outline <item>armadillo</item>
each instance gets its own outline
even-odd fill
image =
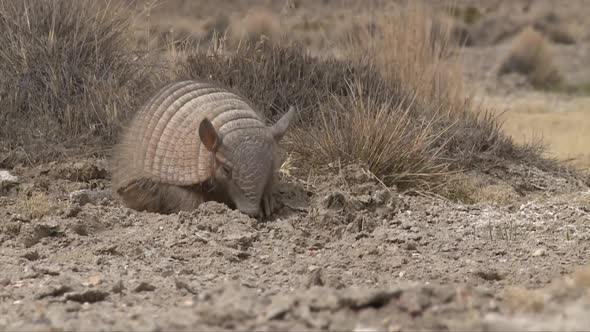
[[[193,210],[203,202],[212,200],[224,203],[252,217],[264,217],[271,215],[273,189],[276,182],[276,171],[279,166],[278,143],[286,132],[296,111],[292,106],[273,126],[267,126],[262,115],[240,94],[215,82],[196,80],[184,80],[170,83],[163,87],[138,110],[115,148],[113,162],[112,189],[123,201],[126,206],[135,210],[165,213]]]

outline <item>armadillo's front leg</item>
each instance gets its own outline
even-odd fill
[[[273,211],[273,205],[272,194],[268,193],[267,193],[263,195],[262,200],[262,210],[263,214],[266,218],[270,217]]]

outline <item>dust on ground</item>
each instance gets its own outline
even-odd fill
[[[2,181],[0,245],[3,272],[0,281],[0,329],[5,330],[97,330],[159,330],[229,329],[250,330],[349,330],[468,329],[486,330],[534,327],[539,321],[534,312],[542,312],[546,327],[581,329],[588,326],[583,308],[588,307],[588,279],[555,287],[551,282],[575,272],[575,267],[585,264],[590,253],[590,190],[581,184],[540,172],[538,179],[557,184],[554,193],[541,192],[512,205],[477,204],[465,205],[438,199],[400,193],[381,184],[360,167],[348,166],[335,175],[318,178],[312,184],[285,178],[277,191],[277,210],[271,220],[259,222],[213,201],[192,212],[164,215],[128,210],[109,194],[108,164],[103,160],[79,160],[13,170],[14,178]],[[539,300],[522,304],[509,295],[540,291]],[[521,286],[520,293],[506,293],[514,285]],[[571,317],[565,321],[561,315],[565,307]],[[559,289],[554,297],[543,289]]]

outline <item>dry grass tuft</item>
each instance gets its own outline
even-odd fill
[[[48,214],[52,207],[48,197],[45,193],[41,192],[34,192],[31,196],[23,198],[20,202],[21,205],[20,210],[27,214],[29,216],[34,219],[39,219]]]
[[[549,89],[561,85],[563,78],[553,60],[549,44],[545,38],[531,27],[526,27],[520,34],[515,37],[510,53],[504,61],[499,70],[500,75],[513,72],[517,72],[527,76],[528,79],[533,86],[540,89]]]
[[[2,79],[0,86],[0,138],[5,144],[4,148],[10,150],[20,148],[35,161],[43,160],[55,152],[48,147],[53,143],[64,146],[70,145],[80,147],[89,142],[96,141],[102,142],[109,141],[116,135],[121,121],[134,107],[137,97],[145,89],[150,87],[149,72],[142,59],[133,47],[129,30],[132,18],[123,5],[87,0],[74,1],[64,0],[46,1],[25,0],[21,1],[0,1],[0,75]],[[6,166],[19,160],[4,160]]]
[[[504,206],[513,204],[519,201],[520,197],[513,187],[506,183],[490,183],[484,179],[477,176],[461,176],[452,177],[446,186],[442,190],[441,195],[454,201],[458,201],[467,204],[486,203],[490,203]]]
[[[363,164],[372,173],[376,175],[387,184],[395,183],[399,186],[409,186],[433,191],[433,185],[442,183],[449,174],[448,164],[441,156],[441,149],[437,147],[437,140],[443,133],[433,131],[433,121],[418,121],[410,115],[411,104],[393,100],[381,101],[364,88],[360,82],[350,82],[348,96],[339,98],[334,96],[332,102],[328,101],[322,104],[315,117],[315,125],[306,125],[295,129],[291,135],[289,144],[295,153],[309,165],[318,168],[325,166],[327,162],[338,162],[338,164]]]
[[[374,62],[383,76],[392,86],[396,90],[401,91],[408,90],[415,94],[418,101],[424,101],[431,105],[436,105],[442,111],[453,112],[463,110],[466,105],[459,105],[457,101],[462,104],[467,94],[460,72],[460,62],[451,59],[451,55],[459,50],[453,45],[451,33],[452,23],[447,20],[443,20],[434,13],[430,7],[420,3],[412,3],[400,10],[378,19],[381,32],[379,38],[370,39],[365,46],[357,44],[355,48],[350,49],[352,57],[361,58],[365,57]]]

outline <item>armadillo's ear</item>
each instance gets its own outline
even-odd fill
[[[216,152],[221,142],[219,137],[214,127],[210,121],[206,118],[201,121],[199,128],[199,136],[201,141],[210,152]]]
[[[272,135],[277,142],[280,141],[286,132],[295,114],[295,109],[292,105],[287,112],[270,128]]]

